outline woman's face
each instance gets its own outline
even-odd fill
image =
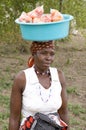
[[[45,48],[45,49],[38,51],[37,52],[34,56],[34,62],[36,67],[43,71],[47,70],[52,62],[53,62],[55,53],[55,50],[51,48]]]

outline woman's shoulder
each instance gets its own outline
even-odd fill
[[[58,72],[60,82],[62,86],[65,86],[66,84],[65,76],[63,71],[61,70],[57,70]]]
[[[60,82],[63,87],[65,84],[66,84],[64,72],[61,70],[57,68],[51,67],[53,69],[56,71],[57,71],[59,79]]]
[[[19,72],[18,72],[15,77],[15,80],[19,80],[20,81],[25,79],[25,75],[23,70]]]
[[[51,67],[49,68],[53,71],[56,71],[60,77],[61,76],[64,75],[63,71],[55,67]]]
[[[64,72],[62,70],[58,69],[57,70],[57,71],[59,75],[59,76],[63,76],[64,74]]]
[[[21,90],[22,89],[23,90],[25,86],[26,81],[24,71],[21,71],[17,73],[14,79],[14,83],[13,86],[20,89]]]
[[[24,80],[25,80],[25,73],[28,73],[30,70],[30,68],[26,68],[26,69],[20,71],[20,73],[19,71],[15,77],[16,80],[21,80],[19,81]]]

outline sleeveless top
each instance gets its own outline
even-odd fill
[[[24,70],[26,81],[25,89],[24,90],[22,94],[22,109],[21,114],[22,112],[22,118],[21,125],[23,124],[26,118],[27,117],[31,115],[33,116],[36,114],[34,113],[40,112],[45,114],[54,113],[52,112],[57,112],[59,108],[60,108],[62,104],[61,93],[62,88],[60,83],[58,73],[56,68],[54,68],[50,67],[49,70],[50,68],[51,80],[51,86],[47,89],[44,88],[39,82],[38,78],[34,69],[34,67],[30,67],[32,68],[29,68],[25,70]]]

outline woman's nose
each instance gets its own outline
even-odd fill
[[[51,60],[51,58],[50,54],[47,54],[46,57],[47,60]]]

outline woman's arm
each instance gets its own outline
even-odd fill
[[[68,124],[68,130],[69,130],[69,124],[68,111],[67,98],[66,87],[66,83],[64,75],[62,71],[58,71],[59,75],[60,82],[62,87],[61,98],[62,96],[62,105],[58,112],[59,112],[60,118],[65,122]]]
[[[20,122],[21,118],[21,114],[22,100],[22,93],[24,89],[25,83],[25,77],[24,72],[22,72],[18,74],[15,79],[13,85],[11,95],[10,107],[10,111],[9,126],[9,130],[19,130]]]

